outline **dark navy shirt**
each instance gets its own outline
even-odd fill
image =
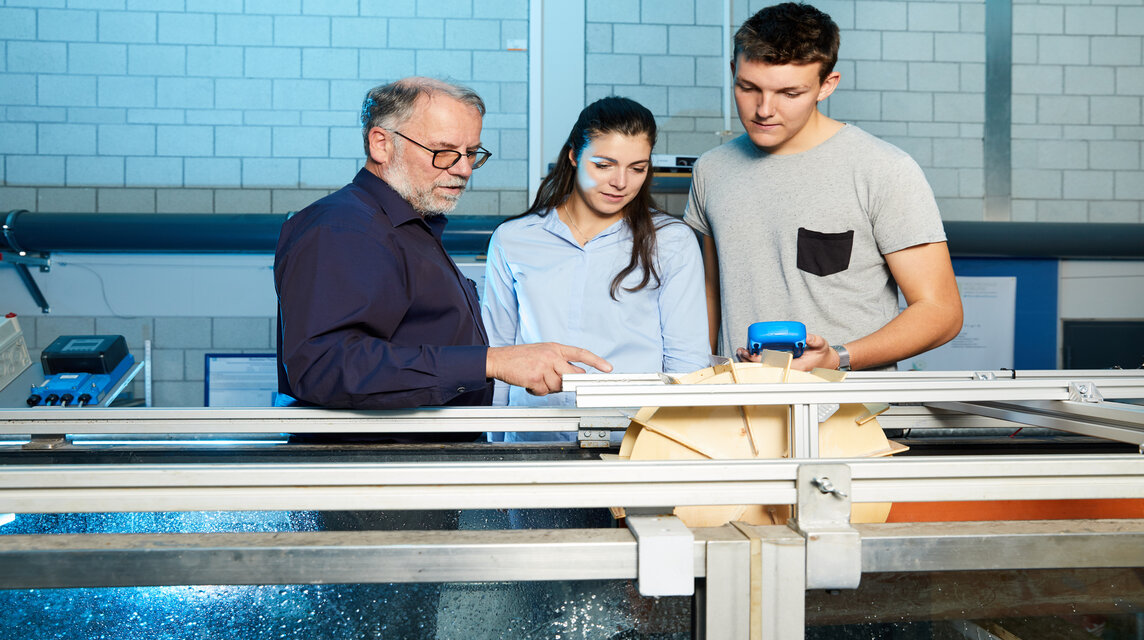
[[[442,405],[485,405],[491,402],[492,384],[485,376],[487,344],[475,288],[444,250],[440,237],[448,220],[443,216],[422,217],[382,180],[363,168],[349,185],[305,208],[284,223],[276,251],[274,273],[278,304],[278,361],[279,391],[307,404],[343,408],[382,409]]]

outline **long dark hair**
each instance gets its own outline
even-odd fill
[[[518,217],[536,214],[543,216],[563,203],[573,191],[577,169],[571,157],[579,159],[584,149],[592,139],[606,134],[617,133],[627,136],[646,136],[651,148],[656,144],[657,130],[654,116],[646,107],[628,98],[610,96],[596,101],[584,108],[560,151],[554,168],[543,180],[531,207]],[[657,228],[651,213],[658,210],[650,191],[651,181],[650,171],[635,197],[623,210],[623,218],[631,231],[633,239],[630,263],[616,275],[610,286],[611,297],[615,299],[625,277],[638,269],[642,269],[643,275],[638,285],[623,290],[634,293],[654,282],[653,287],[659,287],[660,279],[654,260]]]

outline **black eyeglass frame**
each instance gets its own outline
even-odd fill
[[[470,158],[471,168],[475,170],[481,167],[491,157],[492,153],[486,149],[480,147],[475,151],[464,153],[452,149],[436,150],[432,149],[416,141],[397,130],[390,130],[395,134],[433,154],[432,161],[432,165],[438,169],[445,170],[453,167],[459,162],[462,156]],[[438,165],[438,160],[443,154],[447,158],[449,153],[455,156],[453,160],[444,166]]]

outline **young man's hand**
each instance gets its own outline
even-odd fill
[[[839,355],[831,347],[825,339],[820,336],[807,333],[807,347],[801,357],[792,360],[791,368],[798,370],[807,371],[817,368],[836,369],[839,364]],[[736,354],[739,361],[746,362],[762,362],[762,353],[753,355],[745,348],[739,348]]]
[[[486,376],[498,379],[511,385],[523,387],[532,395],[544,395],[562,391],[562,375],[568,373],[585,373],[584,369],[571,363],[580,362],[606,373],[612,371],[612,366],[605,360],[585,349],[556,343],[535,343],[504,347],[490,347],[487,352],[486,363]]]

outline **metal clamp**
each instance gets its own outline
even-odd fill
[[[1070,401],[1078,402],[1095,403],[1103,402],[1104,399],[1094,383],[1081,381],[1069,382],[1068,388]]]
[[[637,576],[639,593],[644,596],[664,596],[693,595],[695,587],[694,556],[694,536],[688,527],[676,516],[645,516],[629,514],[624,520],[637,542]]]
[[[628,427],[629,419],[621,416],[582,416],[579,421],[578,440],[581,448],[606,448],[610,446],[610,432],[614,430],[622,430]]]
[[[850,525],[851,501],[851,474],[849,466],[842,464],[803,464],[798,467],[796,484],[797,496],[797,515],[789,525],[806,539],[806,589],[856,589],[861,579],[861,540],[859,532]]]

